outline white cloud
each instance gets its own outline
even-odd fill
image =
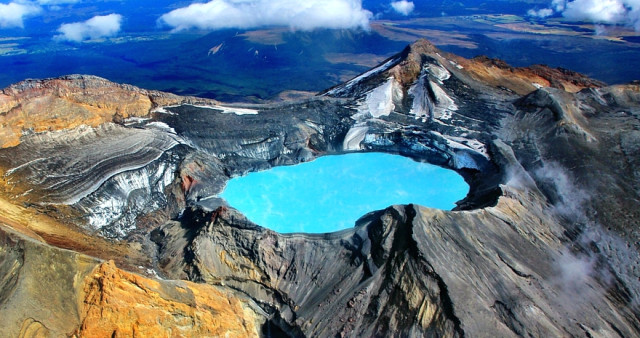
[[[57,39],[78,42],[89,39],[96,39],[106,37],[114,36],[120,31],[121,27],[122,16],[118,14],[110,14],[103,16],[96,16],[86,21],[60,25],[58,29],[59,35],[54,36]]]
[[[414,3],[409,1],[403,0],[399,1],[395,1],[391,3],[392,8],[397,12],[400,14],[407,16],[408,15],[413,11],[415,7]]]
[[[553,0],[552,2],[552,6],[556,11],[560,12],[564,10],[565,9],[566,1],[568,0]]]
[[[35,15],[40,13],[42,9],[38,6],[30,3],[20,3],[12,2],[8,4],[0,4],[0,28],[5,28],[16,27],[23,28],[24,24],[23,20],[27,17]]]
[[[554,10],[549,8],[543,8],[545,9],[536,10],[532,9],[527,12],[528,17],[529,16],[541,18],[545,18],[550,16],[554,14]]]
[[[188,6],[174,10],[161,16],[159,22],[174,28],[176,31],[194,28],[204,29],[251,28],[263,26],[288,26],[295,29],[310,30],[317,28],[368,28],[369,21],[373,14],[362,8],[362,0],[308,0],[304,1],[290,0],[213,0],[206,3],[195,3]]]
[[[577,0],[565,3],[565,8],[563,12],[563,16],[569,19],[576,20],[585,20],[597,22],[612,23],[617,23],[622,21],[627,10],[624,6],[623,0]]]
[[[640,0],[552,0],[550,8],[537,11],[531,10],[528,13],[529,15],[542,13],[546,14],[550,11],[554,11],[560,13],[568,19],[578,21],[590,21],[596,23],[613,24],[617,24],[633,26],[635,30],[640,31]]]
[[[598,36],[603,36],[607,35],[607,30],[605,26],[601,25],[597,24],[599,25],[595,25],[594,30],[594,34]]]

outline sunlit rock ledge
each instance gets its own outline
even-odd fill
[[[146,106],[137,114],[126,115],[111,105],[102,112],[109,118],[88,126],[58,125],[51,130],[26,127],[13,132],[0,151],[2,196],[0,200],[3,240],[0,244],[0,305],[3,333],[16,336],[21,330],[90,336],[93,322],[82,322],[83,306],[96,306],[91,278],[142,285],[151,307],[176,320],[186,320],[198,333],[213,335],[222,332],[203,325],[202,315],[212,315],[213,323],[232,323],[216,310],[199,307],[203,298],[181,297],[186,279],[188,292],[225,301],[225,296],[240,300],[230,318],[240,318],[245,335],[277,332],[292,336],[365,336],[393,334],[412,336],[595,336],[638,336],[639,263],[640,177],[635,169],[640,163],[640,90],[637,85],[604,86],[579,74],[537,66],[517,69],[495,60],[459,58],[421,40],[371,70],[312,99],[265,105],[231,105],[186,99]],[[279,234],[254,224],[230,207],[202,203],[217,195],[232,176],[351,151],[378,151],[402,155],[457,170],[470,185],[470,192],[452,212],[411,205],[394,206],[362,216],[353,229],[329,234]],[[115,332],[132,332],[132,327],[183,327],[184,323],[104,316],[92,319]],[[85,76],[41,81],[34,91],[21,84],[22,110],[32,106],[48,83],[86,81]],[[35,281],[51,277],[54,273],[68,283],[49,283],[44,290],[60,294],[55,302],[42,302],[44,291],[23,292]],[[99,259],[112,260],[149,280],[142,281],[108,264],[93,271]],[[69,281],[88,277],[90,286],[78,293],[68,292]],[[44,264],[42,268],[30,268],[21,257],[45,255],[52,257],[47,264],[30,257],[30,264]],[[22,311],[21,304],[39,304],[48,311]],[[115,293],[111,301],[131,302],[131,295]],[[17,116],[13,107],[2,116]]]

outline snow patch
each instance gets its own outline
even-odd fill
[[[155,129],[168,132],[173,134],[177,134],[174,128],[170,127],[170,126],[163,122],[154,121],[145,125],[145,127],[149,127]]]
[[[412,107],[409,113],[415,116],[416,119],[421,119],[424,121],[429,118],[433,118],[437,120],[451,120],[453,112],[459,110],[455,102],[444,90],[440,85],[446,80],[450,78],[451,74],[443,67],[436,65],[429,65],[423,69],[420,76],[413,85],[409,88],[408,92],[413,98]],[[431,87],[435,100],[431,99],[426,89],[427,83]],[[435,81],[429,80],[429,78],[435,79]]]
[[[429,64],[426,68],[429,73],[442,85],[443,81],[448,80],[451,76],[450,72],[445,68],[438,65],[433,64]]]
[[[451,119],[453,111],[457,111],[458,107],[453,99],[447,95],[447,94],[439,85],[432,81],[429,81],[430,85],[432,89],[436,100],[436,104],[433,108],[433,117],[437,119],[443,120],[447,120]]]
[[[460,151],[462,152],[455,152],[453,158],[453,166],[457,169],[467,168],[476,169],[480,169],[478,165],[468,152],[464,151]]]
[[[256,115],[259,113],[258,110],[246,108],[234,107],[215,105],[197,105],[189,104],[194,107],[207,109],[218,110],[225,114],[248,115]]]
[[[136,124],[138,124],[151,120],[151,118],[137,117],[130,117],[124,120],[124,125],[126,126],[130,126]]]
[[[228,114],[231,113],[238,115],[256,115],[260,112],[258,110],[246,108],[231,107],[223,106],[213,106],[213,110],[214,109],[222,110],[222,113]]]
[[[343,150],[360,150],[361,148],[360,144],[364,139],[369,128],[366,126],[359,125],[355,125],[348,131],[344,139],[343,144]]]
[[[277,144],[282,142],[281,138],[277,136],[271,137],[265,140],[251,140],[243,139],[239,150],[235,151],[236,155],[244,157],[260,159],[267,160],[271,159],[278,155],[273,149],[273,143]],[[286,147],[282,154],[287,155],[285,154],[291,153],[291,150],[287,150]]]
[[[448,151],[452,156],[453,165],[456,169],[467,168],[480,169],[476,161],[471,154],[477,154],[483,156],[488,160],[489,156],[485,145],[481,142],[477,140],[445,135],[435,131],[429,131],[434,135],[438,136],[446,142],[445,146],[454,151]],[[436,146],[442,150],[446,150],[443,147],[436,144]]]
[[[183,104],[198,108],[209,109],[220,111],[225,114],[248,115],[256,115],[260,112],[258,110],[247,108],[216,105],[205,105],[187,104]],[[176,115],[168,111],[164,108],[174,108],[182,105],[173,105],[171,106],[157,107],[151,112],[164,113],[172,115]]]
[[[382,85],[374,89],[368,93],[363,103],[359,107],[359,113],[356,117],[357,120],[365,117],[369,115],[374,118],[378,118],[382,116],[388,116],[395,108],[394,99],[402,99],[402,90],[393,77],[389,77],[387,81]]]
[[[173,182],[177,166],[172,163],[160,162],[157,167],[151,166],[121,173],[112,177],[105,185],[106,189],[102,189],[80,201],[76,206],[87,211],[89,224],[95,229],[99,230],[110,225],[110,236],[124,237],[135,228],[135,219],[140,212],[154,210],[160,207],[164,200],[160,201],[153,196],[164,196],[163,190]]]
[[[408,91],[409,95],[413,97],[412,107],[409,113],[415,116],[416,120],[421,118],[426,119],[430,117],[430,114],[433,108],[431,103],[429,99],[427,91],[425,89],[425,83],[427,75],[423,71],[423,73],[416,82],[412,85]]]
[[[158,160],[163,154],[163,152],[159,152],[157,156],[150,161],[146,163],[124,166],[116,169],[111,172],[107,173],[93,184],[89,187],[78,192],[74,195],[69,196],[66,200],[62,201],[61,204],[72,205],[77,203],[81,200],[88,196],[99,189],[102,185],[110,179],[117,176],[122,174],[140,169],[145,167],[154,161]],[[172,139],[166,149],[170,149],[181,143],[177,139]],[[99,165],[101,163],[97,163],[94,167]]]
[[[417,142],[411,142],[410,145],[410,149],[411,149],[417,152],[426,152],[430,150],[431,150],[431,148],[424,144],[416,141]]]
[[[390,146],[394,145],[394,142],[384,135],[374,134],[366,134],[364,139],[364,143],[369,145],[382,146]]]
[[[450,148],[470,150],[471,151],[479,154],[488,159],[489,157],[486,145],[479,141],[475,139],[468,139],[463,137],[459,137],[444,135],[440,133],[435,131],[430,132],[446,140],[447,144]]]
[[[449,63],[454,66],[458,69],[464,69],[464,67],[456,62],[451,60],[449,60]]]
[[[358,109],[358,113],[354,114],[352,117],[356,122],[347,133],[343,142],[343,150],[360,150],[362,141],[363,141],[369,128],[365,125],[368,120],[390,115],[394,111],[395,107],[394,102],[402,100],[402,90],[393,77],[389,77],[386,82],[368,93],[363,101],[359,103]]]
[[[162,107],[164,106],[160,106],[155,108],[150,112],[153,113],[158,113],[170,115],[176,115],[176,114],[165,109],[165,108],[178,107],[176,106],[170,106]]]
[[[607,100],[603,97],[603,93],[602,93],[601,89],[597,88],[593,88],[592,91],[595,95],[594,94],[594,99],[600,104],[604,106],[608,106]]]
[[[349,81],[344,85],[329,91],[324,95],[333,95],[341,93],[348,90],[356,84],[362,81],[362,80],[371,76],[387,70],[399,60],[397,59],[391,59],[383,64],[376,67],[358,76]]]
[[[15,172],[23,168],[29,167],[29,166],[38,162],[45,161],[49,159],[47,158],[37,158],[33,160],[31,160],[15,167],[6,171],[4,175],[4,177],[7,177],[11,175]]]

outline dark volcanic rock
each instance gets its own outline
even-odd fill
[[[378,335],[395,332],[413,336],[474,336],[486,331],[501,336],[516,334],[538,336],[582,335],[584,331],[611,334],[620,331],[627,335],[637,331],[633,311],[620,309],[616,299],[626,296],[616,289],[625,285],[619,281],[604,280],[597,271],[572,271],[577,267],[588,266],[589,256],[568,252],[560,240],[563,230],[537,203],[545,197],[506,187],[508,194],[494,207],[472,213],[463,212],[451,213],[414,206],[398,206],[370,214],[360,219],[355,229],[324,235],[280,235],[252,224],[236,211],[222,207],[213,212],[190,211],[178,222],[169,222],[155,232],[154,239],[159,245],[159,266],[166,275],[230,287],[253,297],[274,319],[273,324],[294,335],[322,336],[338,334],[356,337]]]
[[[356,229],[325,235],[280,235],[252,224],[236,211],[222,207],[213,212],[201,214],[197,210],[184,215],[180,222],[171,222],[160,228],[153,237],[160,246],[159,264],[167,275],[187,277],[212,284],[229,286],[247,293],[277,318],[275,324],[292,334],[321,335],[346,334],[350,336],[382,335],[388,332],[405,332],[413,335],[427,334],[463,335],[459,320],[455,315],[445,285],[420,252],[412,238],[414,211],[412,206],[403,207],[399,206],[365,216]],[[189,228],[195,224],[204,224],[200,229]]]

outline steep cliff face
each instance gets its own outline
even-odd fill
[[[608,86],[573,72],[541,66],[514,68],[490,58],[462,59],[421,40],[375,68],[310,100],[259,105],[225,105],[120,86],[129,94],[104,109],[102,122],[76,128],[74,117],[43,133],[22,132],[19,144],[0,150],[1,188],[0,221],[6,228],[0,259],[0,309],[7,321],[3,332],[63,332],[89,336],[114,334],[203,335],[380,336],[635,336],[639,334],[640,177],[635,169],[640,159],[640,86]],[[457,170],[470,185],[470,192],[452,212],[411,205],[394,206],[364,215],[353,228],[328,235],[279,234],[252,223],[217,196],[231,177],[276,166],[299,163],[322,156],[355,151],[379,151],[402,155]],[[26,254],[40,249],[49,265],[61,264],[48,288],[62,295],[54,302],[44,302],[46,311],[64,311],[69,318],[30,316],[11,307],[33,297],[19,291],[51,269],[30,270]],[[5,93],[21,92],[25,108],[49,96],[72,103],[100,101],[92,90],[65,94],[47,94],[50,87],[88,88],[95,78],[69,77],[58,80],[28,82],[5,89]],[[116,105],[131,102],[132,91],[155,103],[125,112]],[[110,260],[139,274],[127,272],[88,256]],[[42,113],[42,121],[54,118],[56,110]],[[16,104],[5,116],[22,109]],[[43,243],[76,251],[59,250]]]

